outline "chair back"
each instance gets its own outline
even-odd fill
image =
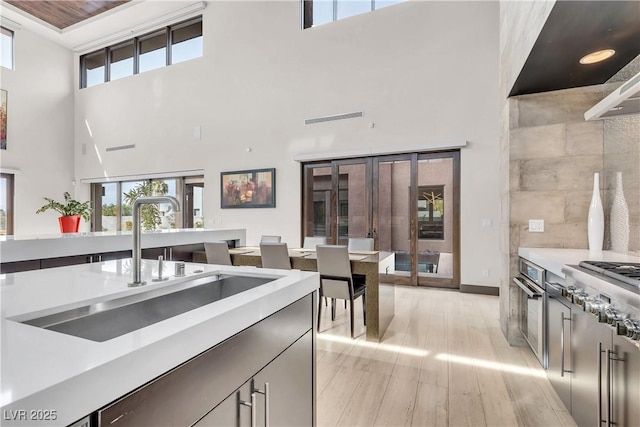
[[[207,263],[210,264],[228,265],[232,265],[232,264],[227,242],[205,242],[204,244],[206,255]]]
[[[353,250],[374,251],[374,238],[348,238],[348,249]]]
[[[353,292],[352,276],[348,250],[346,246],[330,245],[319,245],[316,247],[317,259],[317,269],[320,276],[322,291],[323,296],[331,298],[349,299]]]
[[[291,264],[287,246],[287,243],[264,243],[260,245],[260,249],[263,268],[269,268],[291,270]]]
[[[261,237],[260,244],[267,243],[281,243],[281,236],[269,235],[262,235]]]
[[[327,243],[327,238],[325,237],[312,237],[308,236],[304,238],[303,249],[315,249],[317,245],[326,245]]]

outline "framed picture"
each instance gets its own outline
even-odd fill
[[[6,149],[7,139],[7,91],[0,89],[0,149]]]
[[[271,208],[275,207],[275,168],[269,169],[260,169],[243,171],[221,172],[221,208]]]

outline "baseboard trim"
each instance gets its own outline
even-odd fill
[[[488,295],[499,296],[499,287],[481,286],[469,285],[461,284],[459,290],[463,293],[481,294]]]

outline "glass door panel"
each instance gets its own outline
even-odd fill
[[[332,169],[330,165],[306,165],[304,171],[304,227],[302,241],[305,237],[327,237],[327,241],[331,243],[332,220],[333,216],[331,200],[332,186]]]
[[[367,163],[350,164],[338,163],[337,167],[338,177],[337,202],[337,244],[342,245],[347,245],[349,237],[367,237],[370,232],[369,212],[367,187],[369,188],[367,169]]]
[[[410,206],[411,158],[404,159],[380,160],[377,167],[377,194],[377,208],[375,204],[373,209],[377,209],[377,220],[373,225],[377,229],[378,245],[380,251],[393,252],[395,256],[395,275],[385,280],[401,284],[410,284],[412,273],[412,252]]]
[[[118,231],[118,225],[119,208],[118,197],[118,183],[104,183],[100,185],[100,217],[95,217],[96,227],[94,227],[94,231]],[[97,226],[99,220],[99,227]]]
[[[430,285],[450,287],[454,285],[454,258],[456,258],[457,236],[454,227],[457,220],[458,211],[457,193],[455,189],[457,185],[457,179],[454,158],[454,153],[422,154],[418,159],[417,190],[417,269],[419,285]]]

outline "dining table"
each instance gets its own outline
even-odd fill
[[[366,331],[366,341],[379,342],[394,316],[395,303],[394,290],[393,285],[381,283],[380,277],[389,274],[394,264],[394,252],[376,251],[353,250],[349,252],[352,274],[358,274],[366,276],[366,314],[367,318]],[[229,249],[233,266],[247,266],[262,267],[260,248],[251,246]],[[317,271],[317,257],[315,249],[294,249],[288,249],[292,268],[305,271]],[[206,263],[206,253],[197,251],[193,253],[193,261]]]

